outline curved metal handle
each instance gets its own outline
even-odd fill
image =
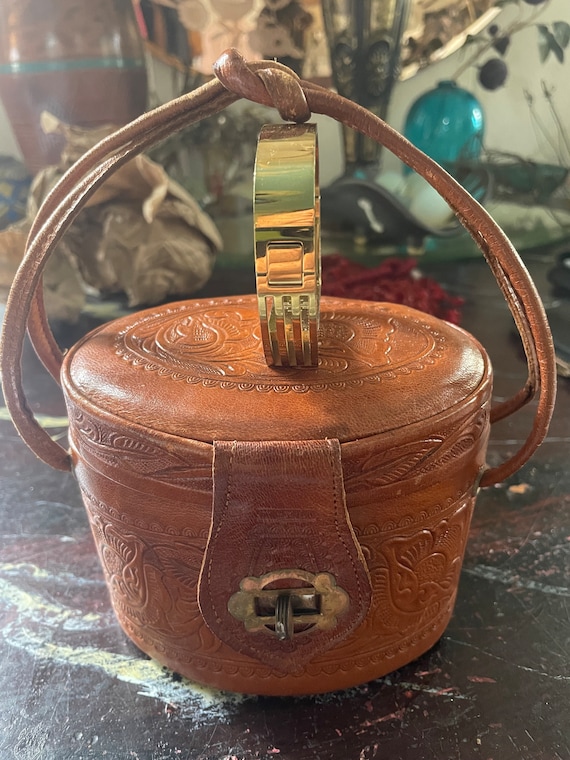
[[[47,259],[86,201],[105,179],[131,158],[172,133],[221,110],[241,96],[265,105],[274,105],[285,120],[305,122],[312,112],[325,114],[379,142],[426,179],[445,199],[478,245],[489,265],[508,304],[522,339],[528,365],[528,378],[524,387],[511,399],[494,408],[491,419],[497,420],[515,411],[539,393],[533,428],[520,450],[506,462],[485,472],[481,481],[482,486],[490,485],[512,474],[527,461],[546,435],[554,404],[556,383],[556,367],[552,340],[543,306],[529,274],[507,237],[489,215],[448,173],[380,119],[361,107],[325,89],[299,79],[287,68],[268,61],[247,64],[235,50],[222,54],[214,69],[218,79],[141,117],[96,146],[68,171],[44,203],[31,230],[26,255],[16,276],[6,308],[1,348],[1,367],[6,402],[21,436],[41,458],[59,469],[70,469],[69,455],[38,424],[27,404],[22,388],[20,360],[28,316],[30,333],[37,353],[54,375],[58,374],[62,356],[48,328],[41,297],[36,295]]]
[[[256,283],[262,340],[268,366],[318,366],[318,332],[321,283],[320,222],[320,204],[318,180],[318,157],[316,124],[270,124],[262,128],[259,138],[254,171],[254,222]]]

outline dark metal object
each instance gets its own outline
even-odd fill
[[[321,191],[323,221],[330,226],[345,226],[368,239],[381,239],[383,244],[402,244],[411,249],[421,247],[424,238],[429,235],[440,237],[449,237],[459,234],[463,229],[455,217],[448,227],[437,229],[427,226],[413,216],[407,207],[395,196],[379,184],[365,180],[344,177]]]
[[[393,85],[399,74],[402,36],[405,30],[411,4],[411,0],[323,0],[322,4],[325,27],[330,51],[333,81],[338,93],[365,107],[383,119],[386,115]],[[351,174],[358,169],[376,167],[379,159],[380,147],[360,134],[345,127],[343,131],[347,173]]]
[[[345,175],[321,191],[321,211],[323,222],[331,228],[336,229],[345,227],[369,240],[380,240],[382,244],[401,245],[411,250],[421,249],[425,236],[431,236],[444,238],[457,236],[463,232],[463,227],[455,216],[451,216],[449,223],[442,227],[432,227],[419,220],[400,199],[384,187],[376,182]],[[459,170],[454,174],[455,178],[480,202],[491,193],[491,176],[484,167],[471,167]]]
[[[285,593],[278,596],[275,611],[275,634],[279,640],[289,640],[293,638],[294,631],[293,618],[293,611],[292,598],[290,594]]]

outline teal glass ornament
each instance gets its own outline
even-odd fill
[[[446,168],[452,168],[457,161],[477,159],[481,155],[484,133],[484,115],[481,105],[475,96],[452,81],[447,80],[439,83],[437,87],[421,95],[412,105],[405,120],[404,135],[417,147]]]

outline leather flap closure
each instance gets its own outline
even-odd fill
[[[367,614],[371,599],[370,578],[347,511],[342,476],[340,442],[331,439],[319,441],[214,442],[214,486],[212,523],[199,581],[199,604],[206,623],[218,638],[238,652],[248,655],[282,672],[296,672],[317,654],[338,644],[359,625]]]

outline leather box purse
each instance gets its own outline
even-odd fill
[[[333,93],[300,80],[288,69],[268,61],[246,64],[235,51],[227,51],[216,64],[216,79],[194,92],[145,115],[100,143],[68,172],[40,210],[5,313],[1,367],[6,401],[22,437],[46,463],[76,473],[115,611],[126,634],[146,653],[189,679],[223,689],[269,695],[307,694],[349,687],[399,668],[429,649],[442,634],[452,613],[476,492],[513,474],[531,455],[546,434],[555,394],[555,366],[551,339],[542,305],[526,270],[504,234],[481,207],[447,173],[375,116]],[[284,120],[295,122],[285,143],[281,126],[267,133],[258,162],[255,218],[258,295],[174,303],[123,317],[91,332],[62,357],[46,323],[40,285],[42,272],[50,253],[88,197],[117,167],[175,130],[221,110],[241,96],[278,108]],[[304,125],[312,112],[327,114],[383,144],[423,176],[442,194],[481,248],[513,313],[528,358],[529,378],[515,397],[491,408],[492,370],[485,349],[462,329],[402,306],[318,297],[319,262],[314,130]],[[23,395],[19,361],[27,327],[40,359],[63,387],[69,415],[69,451],[62,448],[36,423]],[[488,468],[485,458],[490,425],[529,402],[538,393],[533,429],[522,449],[502,465]]]

